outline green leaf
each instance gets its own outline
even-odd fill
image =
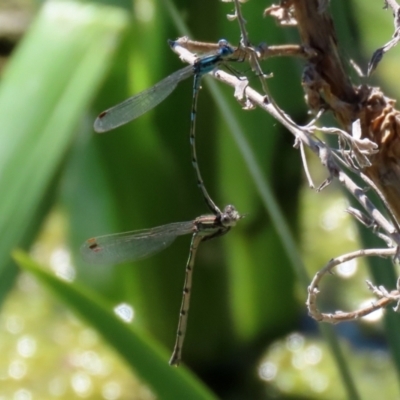
[[[32,274],[60,300],[78,315],[96,329],[110,345],[114,348],[136,373],[140,377],[149,384],[158,397],[164,399],[212,399],[216,398],[195,377],[182,366],[178,369],[168,366],[168,353],[156,343],[143,333],[116,317],[112,311],[112,306],[92,292],[76,283],[67,283],[58,279],[36,263],[21,251],[15,251],[13,254],[16,261],[24,270]]]
[[[50,2],[45,5],[9,62],[2,78],[0,90],[0,158],[0,233],[3,239],[0,244],[0,275],[7,274],[11,250],[21,242],[29,227],[30,221],[34,220],[39,206],[77,131],[77,125],[84,115],[108,65],[119,36],[127,24],[127,14],[118,9],[73,3]]]

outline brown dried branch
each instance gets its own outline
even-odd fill
[[[264,43],[253,49],[256,53],[259,61],[274,57],[296,57],[306,59],[316,54],[313,50],[296,44],[286,45],[273,45],[269,46]],[[193,53],[202,53],[202,54],[211,52],[214,53],[218,50],[219,46],[217,43],[213,43],[201,42],[189,39],[189,38],[185,36],[178,39],[174,42]],[[237,47],[234,57],[248,62],[250,56],[249,52],[240,47]]]
[[[322,269],[316,273],[308,289],[308,296],[306,304],[310,315],[316,320],[320,322],[324,322],[335,323],[358,319],[378,309],[385,307],[392,302],[399,300],[399,291],[397,290],[390,293],[385,292],[383,288],[380,289],[379,294],[377,290],[373,290],[374,294],[378,295],[379,301],[373,302],[368,306],[355,311],[347,312],[338,311],[334,313],[321,313],[317,307],[317,297],[320,292],[319,287],[321,281],[324,276],[329,273],[331,274],[334,267],[343,263],[360,257],[369,256],[375,256],[386,257],[395,255],[397,250],[392,248],[388,249],[375,249],[361,250],[343,255],[334,259],[330,260],[328,264]],[[368,281],[368,285],[370,289],[375,289]]]
[[[324,105],[332,111],[342,127],[348,131],[352,122],[357,119],[358,99],[358,93],[351,83],[343,67],[339,56],[337,40],[335,34],[333,22],[330,16],[327,12],[320,13],[319,9],[320,3],[316,0],[293,0],[293,6],[302,43],[302,45],[310,48],[317,52],[315,56],[309,59],[304,71],[303,86],[306,90],[307,100],[312,110],[318,110],[320,105]]]
[[[325,107],[332,111],[343,130],[351,134],[353,122],[360,119],[361,131],[361,139],[366,138],[377,144],[379,152],[369,157],[371,165],[362,169],[382,193],[398,221],[400,220],[400,162],[400,121],[399,112],[395,107],[395,101],[389,98],[378,88],[366,86],[354,87],[347,76],[342,65],[337,48],[337,42],[333,23],[327,11],[319,12],[320,3],[316,0],[293,0],[283,3],[293,7],[302,41],[302,45],[313,49],[318,55],[308,58],[303,80],[303,85],[311,109],[317,110],[321,107]],[[394,8],[396,3],[392,1],[388,5]],[[395,8],[396,16],[400,9]]]

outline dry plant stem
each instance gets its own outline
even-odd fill
[[[217,52],[220,47],[218,44],[219,43],[201,42],[189,39],[187,36],[184,36],[179,38],[174,42],[176,43],[180,46],[186,49],[190,52],[200,54],[210,53],[213,52],[213,53]]]
[[[363,190],[358,186],[341,170],[338,174],[338,180],[359,202],[371,217],[376,224],[386,232],[396,245],[396,246],[400,246],[400,233],[394,230],[393,226],[382,214],[369,199],[364,190]]]
[[[241,5],[239,0],[233,0],[235,7],[235,14],[233,15],[233,19],[237,19],[241,33],[241,44],[238,50],[243,51],[248,56],[242,59],[248,59],[252,69],[259,78],[264,92],[268,97],[268,101],[272,103],[277,111],[283,119],[284,119],[290,124],[294,124],[291,120],[279,107],[270,93],[267,83],[266,78],[269,78],[263,72],[259,62],[260,58],[260,55],[257,49],[252,46],[247,32],[245,27],[246,23],[241,10]],[[312,181],[308,171],[306,160],[304,156],[304,151],[303,144],[299,141],[302,154],[302,158],[305,171],[310,183],[311,187],[313,187]],[[265,45],[259,48],[269,48]]]
[[[336,37],[333,22],[327,11],[320,13],[318,0],[292,0],[302,44],[315,50],[318,54],[309,60],[311,64],[321,79],[323,85],[320,89],[323,93],[320,94],[331,108],[342,125],[347,128],[352,120],[356,109],[355,106],[358,101],[357,95],[344,69],[339,56]],[[343,104],[339,108],[339,102]]]
[[[284,56],[297,57],[305,59],[309,58],[314,52],[310,49],[304,47],[300,45],[296,45],[281,45],[273,46],[275,45],[267,46],[261,46],[257,47],[257,52],[259,55],[259,59],[261,60],[273,57],[280,57]]]
[[[367,139],[377,144],[377,152],[368,155],[369,166],[360,167],[359,176],[376,191],[391,214],[392,223],[386,220],[370,201],[361,189],[356,186],[344,172],[336,171],[339,180],[357,199],[374,222],[385,231],[394,243],[394,248],[387,250],[398,259],[400,208],[400,113],[395,108],[395,101],[385,96],[380,89],[364,85],[358,88],[353,87],[343,68],[337,49],[337,42],[333,25],[327,9],[318,10],[319,1],[315,0],[292,0],[286,3],[288,7],[293,7],[303,46],[308,46],[317,52],[318,56],[309,58],[305,71],[304,86],[310,108],[316,110],[322,107],[330,109],[344,130],[351,133],[350,125],[359,119],[361,130],[360,139]],[[379,56],[379,51],[387,51],[399,42],[400,8],[395,0],[385,1],[385,5],[391,8],[394,16],[395,32],[393,39],[377,52],[378,63],[383,53]],[[346,314],[334,315],[335,322],[356,318],[388,303],[388,298],[383,298],[369,308]],[[344,164],[349,168],[349,163],[344,160]],[[329,314],[328,320],[334,318]],[[311,313],[315,316],[321,317],[315,313]]]
[[[304,170],[307,178],[308,182],[310,188],[313,189],[315,188],[314,182],[313,181],[309,170],[303,142],[300,141],[299,144],[300,152]]]
[[[249,55],[249,62],[253,71],[254,71],[259,78],[264,92],[267,96],[269,101],[274,107],[276,111],[280,114],[281,118],[285,120],[289,124],[294,124],[293,122],[280,108],[275,101],[269,90],[266,78],[268,77],[264,74],[260,65],[258,55],[255,49],[251,46],[245,26],[246,22],[241,11],[241,6],[239,0],[233,0],[235,5],[235,15],[238,21],[241,32],[241,44],[240,48]],[[307,166],[305,163],[304,166],[307,174]]]
[[[391,232],[393,235],[400,234],[400,228],[397,220],[394,213],[389,204],[386,200],[383,194],[371,179],[359,170],[350,167],[344,160],[335,153],[332,153],[338,161],[343,164],[346,168],[351,169],[352,172],[357,175],[371,188],[372,188],[379,197],[387,210],[391,219],[391,223],[392,223],[394,228],[392,228]],[[371,205],[370,209],[372,210],[376,206]],[[400,243],[398,243],[395,238],[396,243],[400,246]],[[379,218],[381,215],[379,212]],[[383,224],[383,219],[382,222]]]
[[[318,109],[323,103],[333,112],[338,121],[345,131],[351,132],[350,124],[360,118],[362,138],[366,138],[377,144],[379,152],[369,158],[371,167],[366,167],[362,170],[374,183],[378,187],[393,213],[397,221],[400,221],[400,164],[400,113],[395,108],[395,101],[387,97],[377,88],[365,86],[354,88],[346,74],[342,65],[337,48],[337,43],[333,23],[326,9],[322,14],[318,10],[319,2],[315,0],[294,0],[289,3],[294,9],[303,46],[312,48],[317,52],[317,56],[309,58],[306,68],[306,81],[304,85],[311,109]],[[386,4],[391,7],[395,15],[395,27],[399,26],[400,12],[396,1],[387,1]]]
[[[241,43],[243,47],[248,47],[251,45],[249,40],[247,30],[246,32],[245,26],[246,22],[241,11],[241,8],[239,0],[234,0],[235,8],[235,15],[238,21],[239,26],[241,33]]]
[[[385,0],[385,8],[391,8],[393,13],[394,19],[394,23],[395,29],[398,29],[400,26],[400,7],[396,1],[394,0]]]
[[[261,44],[255,48],[256,53],[259,60],[263,60],[274,57],[295,57],[305,59],[307,59],[311,56],[316,54],[312,49],[306,48],[300,45],[293,44],[291,45],[275,45],[268,46],[265,44]],[[175,40],[179,45],[193,53],[206,53],[211,52],[215,53],[219,48],[218,43],[210,43],[191,40],[187,37],[182,37]],[[248,61],[250,56],[249,53],[238,47],[234,56],[244,61]]]
[[[317,296],[320,293],[318,287],[323,277],[328,273],[332,273],[332,269],[338,265],[357,258],[367,256],[375,256],[386,257],[395,255],[397,249],[371,249],[365,250],[361,250],[346,254],[329,261],[329,263],[315,275],[308,289],[308,297],[306,302],[310,316],[320,322],[324,322],[335,323],[357,319],[386,306],[392,302],[398,301],[398,291],[392,291],[386,295],[382,294],[378,300],[365,307],[355,311],[347,312],[338,311],[334,313],[321,313],[317,307]],[[375,289],[373,293],[377,295],[377,291]],[[369,284],[370,289],[374,287]]]

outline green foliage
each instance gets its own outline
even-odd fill
[[[55,296],[102,334],[105,340],[112,345],[119,354],[134,369],[135,373],[150,385],[154,393],[164,399],[190,398],[195,399],[214,399],[213,395],[209,392],[190,374],[183,367],[177,371],[169,367],[165,350],[136,329],[125,323],[112,312],[112,305],[107,303],[94,293],[76,283],[72,284],[67,283],[57,278],[51,273],[47,272],[21,252],[15,252],[14,257],[20,267],[34,275],[39,281],[53,292]]]
[[[166,46],[166,37],[170,36],[165,18],[157,12],[148,23],[144,4],[136,4],[138,20],[121,36],[128,23],[123,9],[99,7],[94,4],[64,3],[46,3],[8,65],[2,81],[0,103],[7,112],[2,114],[4,153],[1,186],[3,194],[0,206],[2,219],[0,228],[6,238],[0,248],[3,259],[7,260],[12,249],[22,244],[31,222],[36,224],[29,237],[34,237],[39,228],[38,221],[46,215],[41,206],[51,188],[68,222],[68,234],[77,267],[77,281],[107,298],[110,303],[125,301],[135,306],[136,322],[170,348],[174,338],[186,257],[189,243],[182,238],[172,248],[134,268],[127,266],[104,269],[83,265],[78,252],[80,244],[90,236],[132,229],[138,229],[181,220],[190,220],[207,211],[196,186],[190,162],[188,138],[190,83],[182,84],[179,92],[149,115],[109,135],[94,137],[91,125],[95,113],[148,86],[180,66]],[[190,324],[183,359],[198,365],[203,363],[230,364],[263,336],[271,336],[293,324],[291,317],[296,315],[293,293],[293,276],[271,227],[263,228],[266,218],[242,161],[231,163],[237,156],[214,107],[205,107],[210,101],[207,92],[202,91],[199,108],[199,159],[206,184],[218,204],[232,202],[241,210],[251,211],[235,233],[201,247],[197,261]],[[111,71],[102,91],[95,101],[96,112],[87,114],[88,106],[109,66]],[[262,260],[268,258],[272,264],[283,263],[279,270],[266,267]],[[70,306],[74,297],[64,289],[63,298]],[[102,334],[116,345],[118,341],[107,329]],[[254,355],[240,368],[253,364],[258,352],[252,351]],[[273,136],[264,135],[267,153]],[[43,282],[55,289],[55,283],[40,275]],[[280,302],[283,307],[275,307],[267,298]],[[276,278],[282,279],[283,287],[278,290]],[[269,162],[262,150],[259,156]],[[259,226],[255,232],[250,226]]]
[[[175,337],[189,238],[181,238],[164,252],[134,265],[102,268],[85,265],[80,258],[79,247],[90,236],[152,227],[172,222],[191,220],[207,211],[195,181],[190,159],[189,134],[191,82],[182,83],[176,92],[156,109],[134,122],[105,135],[94,135],[92,124],[96,114],[149,86],[183,66],[168,48],[165,39],[177,37],[176,26],[183,31],[183,14],[194,31],[193,38],[215,42],[221,35],[235,45],[239,38],[237,23],[226,21],[225,15],[232,11],[232,4],[199,1],[181,2],[180,13],[167,1],[134,1],[134,11],[130,13],[131,1],[114,2],[53,2],[45,4],[7,66],[0,85],[0,218],[0,297],[5,297],[12,284],[15,268],[9,259],[12,249],[33,243],[49,210],[56,210],[68,223],[64,231],[76,268],[76,283],[66,283],[59,280],[20,253],[15,256],[22,268],[31,273],[61,301],[95,328],[160,398],[213,398],[212,394],[183,368],[176,370],[168,366],[166,349],[171,349]],[[265,398],[266,386],[256,374],[260,356],[273,341],[296,329],[304,304],[308,279],[292,237],[300,237],[298,201],[301,178],[300,158],[291,138],[270,117],[259,111],[243,112],[229,91],[205,79],[198,106],[198,159],[208,191],[219,206],[231,203],[246,217],[227,236],[201,244],[196,262],[191,312],[183,358],[222,398]],[[306,116],[295,63],[287,60],[269,60],[264,67],[275,72],[270,87],[281,107],[297,121],[306,121]],[[263,41],[268,27],[268,40],[274,43],[291,42],[292,32],[275,29],[271,20],[261,20],[263,6],[254,1],[242,5],[253,42]],[[349,366],[332,331],[325,327],[324,331],[336,359],[343,385],[354,400],[357,395],[348,372]],[[119,301],[134,305],[135,317],[132,327],[123,323],[110,312]],[[250,79],[252,86],[257,86],[257,80],[245,66],[237,65]],[[338,16],[348,15],[340,8]]]
[[[55,3],[47,5],[30,28],[29,32],[14,54],[3,75],[0,90],[0,105],[2,110],[0,120],[2,128],[0,133],[1,157],[0,189],[2,194],[0,201],[0,231],[3,238],[0,245],[0,274],[6,275],[9,264],[10,250],[21,242],[35,219],[41,203],[46,197],[47,191],[77,132],[76,128],[82,117],[82,112],[91,100],[102,76],[105,72],[110,53],[115,46],[117,36],[127,22],[126,17],[120,10],[108,10],[76,5],[72,3]]]

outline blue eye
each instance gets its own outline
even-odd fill
[[[224,57],[225,56],[227,56],[233,54],[234,51],[232,47],[229,46],[228,41],[224,39],[220,39],[218,42],[218,44],[220,48],[218,54]]]

